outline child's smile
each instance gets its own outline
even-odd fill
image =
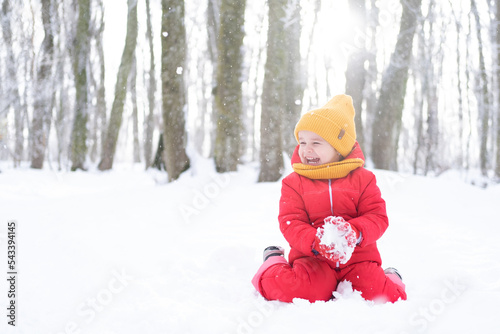
[[[319,164],[320,160],[319,158],[306,157],[305,160],[306,158],[306,163],[312,165],[314,165]]]

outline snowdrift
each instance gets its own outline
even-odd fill
[[[18,266],[16,327],[8,325],[7,279],[0,280],[0,303],[4,305],[0,333],[215,333],[470,333],[497,333],[499,328],[496,319],[500,313],[500,266],[499,223],[500,189],[498,185],[483,189],[465,183],[457,172],[449,172],[437,178],[427,178],[383,171],[374,171],[387,204],[391,226],[378,244],[384,267],[391,266],[398,268],[407,287],[408,301],[380,305],[365,301],[344,281],[335,293],[336,301],[311,303],[298,299],[290,304],[266,301],[254,291],[250,281],[261,263],[262,251],[268,245],[288,246],[279,231],[277,219],[280,182],[257,184],[257,166],[245,165],[236,173],[216,174],[210,161],[200,160],[176,182],[168,184],[163,173],[142,170],[142,166],[120,165],[110,172],[75,172],[37,171],[26,168],[13,169],[4,165],[0,174],[0,253],[3,276],[7,275],[7,222],[14,219],[17,223],[17,256]]]

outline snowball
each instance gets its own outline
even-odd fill
[[[331,216],[326,218],[325,219],[325,223],[321,230],[320,228],[317,235],[320,240],[320,245],[323,245],[331,249],[327,252],[339,254],[339,262],[344,265],[351,257],[355,247],[356,241],[356,236],[349,223],[348,223],[341,217],[335,217]]]

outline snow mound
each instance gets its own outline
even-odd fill
[[[256,292],[250,281],[262,262],[262,250],[269,245],[288,246],[279,229],[278,216],[281,182],[257,183],[258,167],[242,165],[237,173],[217,174],[209,161],[201,161],[174,183],[157,182],[158,175],[139,167],[120,166],[111,172],[57,172],[0,166],[0,192],[2,219],[0,223],[0,249],[6,250],[8,219],[17,220],[19,251],[18,320],[15,327],[0,323],[0,333],[121,333],[200,333],[209,334],[242,333],[266,334],[336,333],[497,333],[500,308],[500,254],[498,212],[500,186],[492,185],[485,189],[472,186],[451,175],[444,178],[419,177],[384,171],[374,171],[388,208],[390,227],[377,243],[385,266],[394,266],[402,273],[409,300],[383,304],[365,301],[348,281],[340,283],[332,301],[311,303],[306,300],[296,300],[292,303],[268,302]],[[0,281],[0,304],[7,301],[7,279]],[[2,252],[2,272],[6,274],[6,252]]]

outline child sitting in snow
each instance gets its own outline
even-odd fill
[[[360,291],[363,298],[370,300],[395,302],[399,299],[406,300],[405,287],[397,270],[389,268],[384,271],[381,267],[381,259],[376,243],[388,227],[386,208],[373,173],[363,168],[364,156],[356,139],[354,119],[355,113],[351,96],[339,95],[333,98],[322,108],[310,111],[303,115],[297,124],[294,133],[299,144],[293,153],[292,162],[294,172],[283,179],[279,213],[280,229],[291,248],[288,263],[283,256],[284,250],[279,246],[270,246],[264,250],[264,262],[252,280],[253,285],[266,299],[290,302],[295,298],[307,299],[311,302],[331,299],[338,283],[345,280],[351,282],[353,289]]]

